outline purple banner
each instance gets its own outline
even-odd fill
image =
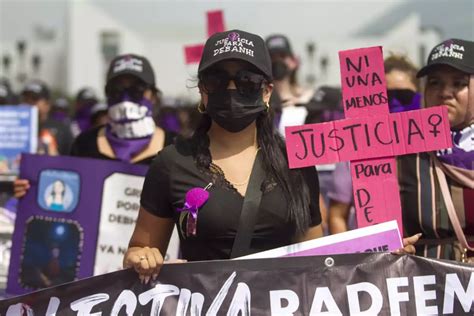
[[[26,154],[21,157],[20,178],[29,180],[31,187],[19,203],[13,239],[7,286],[7,294],[23,294],[39,289],[73,281],[93,275],[97,247],[99,224],[104,196],[103,183],[114,174],[144,176],[149,167],[105,160],[69,157],[56,157]]]

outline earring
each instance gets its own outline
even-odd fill
[[[264,111],[269,112],[270,108],[270,106],[269,102],[266,102],[265,104],[266,110]]]
[[[202,114],[206,113],[204,105],[202,102],[199,102],[198,106],[197,107],[198,112]]]

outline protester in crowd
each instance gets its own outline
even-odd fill
[[[200,125],[190,139],[182,140],[160,152],[148,172],[143,189],[139,216],[124,262],[125,266],[146,267],[160,265],[175,221],[178,227],[183,258],[189,260],[229,259],[240,220],[239,215],[246,196],[257,193],[247,191],[251,177],[261,173],[253,187],[263,189],[260,207],[261,211],[251,232],[254,238],[245,253],[251,253],[289,244],[293,241],[314,238],[322,235],[318,202],[318,182],[316,169],[288,170],[283,141],[274,130],[269,100],[273,88],[270,58],[264,42],[259,36],[238,30],[214,34],[206,43],[198,73],[201,102],[198,108],[203,115]],[[205,188],[210,198],[199,211],[196,230],[192,230],[193,220],[190,192],[194,188]],[[243,49],[231,51],[234,42],[243,43]],[[222,53],[213,56],[214,49],[222,48]],[[257,205],[249,211],[256,212]],[[178,213],[179,208],[186,209]]]
[[[124,262],[124,267],[134,267],[144,282],[156,277],[163,262],[163,258],[174,224],[178,227],[183,258],[190,261],[224,259],[262,251],[322,236],[317,170],[313,167],[289,170],[283,140],[275,130],[269,101],[273,89],[270,57],[263,39],[256,35],[238,30],[233,30],[215,34],[207,40],[199,66],[198,73],[201,102],[198,108],[203,114],[201,123],[191,138],[180,140],[160,152],[150,168],[143,187],[139,214]]]
[[[156,125],[152,116],[153,107],[158,101],[158,90],[156,86],[154,72],[148,60],[141,56],[129,54],[118,56],[112,61],[107,74],[107,83],[105,89],[108,107],[108,124],[85,132],[78,136],[73,146],[71,154],[77,156],[119,160],[132,163],[149,164],[160,150],[165,146],[173,142],[175,134],[164,130]]]
[[[71,126],[72,131],[74,136],[78,136],[81,132],[85,132],[91,128],[91,111],[94,106],[98,103],[98,98],[94,90],[90,88],[86,87],[81,89],[80,89],[76,96],[74,105],[75,111],[73,120]]]
[[[275,93],[273,93],[271,103],[275,106],[276,118],[278,129],[284,137],[285,127],[291,125],[299,125],[303,124],[308,113],[305,106],[314,95],[314,90],[305,88],[298,83],[297,76],[297,72],[299,65],[299,61],[292,51],[291,44],[286,36],[279,34],[275,34],[266,38],[266,42],[271,58]]]
[[[71,152],[72,156],[114,160],[118,160],[131,163],[149,164],[160,150],[173,142],[175,135],[156,126],[151,116],[151,110],[157,98],[157,91],[154,72],[148,60],[141,56],[129,54],[116,57],[111,63],[107,75],[107,80],[105,91],[108,105],[107,110],[109,123],[89,130],[79,135],[72,146]],[[30,186],[27,179],[17,179],[14,184],[15,197],[21,197],[25,195]]]
[[[91,115],[90,120],[91,124],[91,128],[97,128],[101,126],[105,125],[109,123],[108,110],[107,104],[99,102],[98,103],[94,105],[91,109]]]
[[[421,95],[418,91],[419,81],[416,76],[417,72],[417,68],[406,57],[399,55],[393,55],[388,57],[384,60],[385,76],[390,112],[401,112],[411,110],[420,109],[421,105]],[[333,174],[333,184],[328,194],[330,200],[329,207],[329,230],[331,234],[343,232],[354,226],[354,219],[351,210],[354,202],[353,200],[352,185],[350,167],[348,162],[338,163]],[[418,233],[418,231],[412,233]]]
[[[298,83],[297,72],[299,65],[299,61],[294,54],[289,40],[286,36],[279,34],[275,34],[267,37],[265,41],[270,54],[274,84],[274,92],[272,95],[271,101],[276,113],[276,122],[279,132],[284,136],[286,126],[304,124],[308,114],[308,104],[316,91],[305,88]],[[326,228],[326,206],[323,195],[320,195],[320,207],[323,223],[323,228]],[[321,186],[324,193],[326,190],[326,182],[322,181]]]
[[[38,149],[39,153],[51,155],[61,155],[68,154],[70,150],[73,141],[73,137],[69,129],[65,124],[56,121],[50,118],[51,105],[50,100],[50,93],[46,84],[38,80],[34,80],[26,84],[21,94],[22,102],[23,103],[36,106],[38,110],[39,121],[39,142]]]
[[[0,105],[10,105],[15,104],[14,95],[11,89],[11,87],[7,79],[3,78],[0,78]]]
[[[54,100],[54,101],[52,105],[52,109],[50,115],[51,119],[61,122],[65,124],[70,124],[71,122],[69,114],[70,106],[69,101],[64,97],[59,97]]]
[[[426,78],[424,89],[424,106],[429,107],[443,105],[447,106],[454,148],[433,153],[425,153],[400,157],[398,166],[404,229],[408,235],[416,231],[424,232],[416,253],[428,257],[460,260],[464,256],[474,262],[474,252],[468,250],[461,240],[465,238],[474,251],[474,42],[457,39],[450,39],[434,47],[428,58],[427,65],[418,72],[418,77]]]
[[[312,124],[332,121],[344,118],[344,112],[342,104],[342,99],[341,90],[339,87],[321,86],[316,91],[310,101],[304,107],[309,111],[304,123],[307,124]],[[336,167],[336,163],[332,164],[317,165],[320,187],[320,204],[323,223],[325,230],[325,234],[329,234],[328,225],[328,214],[329,201],[328,192],[332,191],[333,181],[333,173]]]

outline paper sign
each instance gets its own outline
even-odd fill
[[[374,116],[388,113],[388,99],[386,89],[384,69],[382,47],[374,47],[348,50],[339,52],[340,67],[341,75],[341,83],[344,109],[346,118]]]
[[[402,231],[401,208],[398,183],[396,175],[396,162],[393,156],[444,149],[452,147],[449,120],[446,106],[440,106],[420,110],[389,114],[382,51],[382,47],[370,47],[339,52],[344,111],[346,119],[327,123],[288,127],[285,129],[288,160],[290,168],[298,168],[344,161],[352,161],[351,170],[358,228],[390,220],[397,220]]]
[[[204,44],[199,44],[191,46],[187,46],[183,49],[185,49],[185,63],[188,64],[195,63],[199,63],[203,52],[204,46]]]
[[[286,127],[286,136],[287,150],[290,168],[300,168],[315,165],[390,156],[437,150],[452,147],[452,141],[449,129],[449,121],[446,106],[438,106],[431,108],[392,114],[384,114],[367,117],[358,117],[330,122]]]
[[[351,163],[351,173],[353,186],[354,200],[358,227],[364,227],[394,219],[397,220],[399,227],[403,227],[401,214],[399,211],[401,208],[397,178],[396,161],[393,157],[390,158],[383,158],[353,161]]]
[[[216,33],[225,31],[223,12],[222,10],[218,10],[214,11],[208,11],[207,14],[207,31],[208,37],[209,37]]]
[[[362,252],[380,252],[391,251],[402,248],[403,245],[396,221],[391,221],[365,228],[361,228],[337,234],[319,238],[254,254],[235,259],[253,259],[298,256],[325,255],[344,254]]]

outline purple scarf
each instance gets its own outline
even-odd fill
[[[120,160],[126,162],[130,162],[133,157],[141,151],[148,146],[149,142],[150,142],[151,136],[143,138],[135,139],[123,139],[119,138],[112,133],[110,125],[106,125],[106,137],[114,152],[116,157]]]
[[[389,104],[389,110],[391,113],[395,113],[408,111],[420,109],[421,107],[421,99],[422,97],[420,93],[415,93],[410,104],[404,104],[397,99],[398,98],[393,98]]]
[[[109,104],[108,112],[110,121],[106,128],[106,137],[116,156],[120,161],[130,162],[134,156],[147,147],[155,131],[155,125],[152,116],[152,103],[148,100],[144,98],[138,103],[134,102],[126,94],[119,103]]]
[[[443,150],[437,152],[438,159],[444,163],[457,167],[464,169],[470,170],[474,170],[474,124],[467,127],[460,131],[451,131],[453,142],[453,146],[451,149]]]

